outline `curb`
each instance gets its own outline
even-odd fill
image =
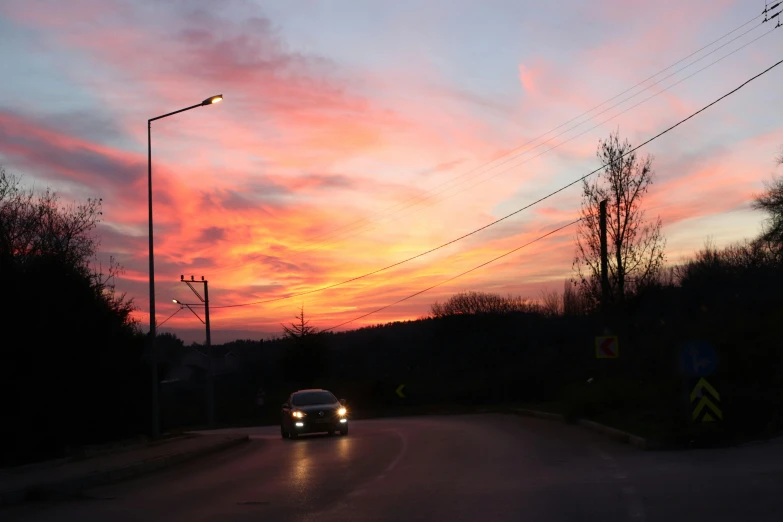
[[[115,454],[135,450],[141,448],[152,447],[189,438],[188,433],[176,436],[144,443],[137,443],[135,445],[120,446],[95,450],[87,450],[80,453],[76,452],[67,456],[56,459],[5,468],[1,468],[0,472],[10,471],[14,473],[19,472],[32,471],[56,467],[73,462],[78,462],[110,454]]]
[[[196,458],[206,456],[250,441],[248,434],[222,441],[218,443],[189,451],[164,455],[138,462],[122,467],[102,471],[52,482],[36,484],[16,489],[0,491],[0,507],[35,500],[42,500],[72,496],[77,494],[81,491],[130,479],[174,466]]]
[[[582,426],[612,438],[621,442],[627,443],[637,448],[645,450],[650,448],[650,445],[646,439],[612,427],[606,426],[596,422],[584,419],[578,419],[577,423]]]
[[[567,422],[564,415],[540,411],[527,409],[515,409],[514,412],[520,415],[529,416],[551,420],[554,420],[562,422]]]
[[[602,434],[606,436],[644,450],[654,449],[658,446],[645,438],[611,427],[592,421],[585,419],[575,419],[574,422],[583,427]],[[564,415],[527,409],[513,409],[514,413],[521,415],[559,421],[565,423],[566,419]]]

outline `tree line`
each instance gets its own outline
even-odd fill
[[[64,204],[57,194],[49,190],[39,193],[23,188],[19,179],[0,167],[0,287],[3,297],[0,301],[0,353],[5,374],[0,381],[3,421],[0,425],[0,464],[10,464],[63,455],[72,447],[141,433],[146,394],[143,354],[144,338],[131,316],[133,301],[115,290],[115,278],[123,269],[113,259],[104,267],[95,259],[100,242],[95,230],[101,218],[101,199],[91,199],[79,204]]]
[[[442,403],[465,404],[560,400],[575,415],[647,416],[661,422],[674,422],[682,406],[683,382],[674,365],[681,344],[697,338],[714,344],[721,360],[715,378],[724,392],[727,423],[736,431],[760,432],[781,424],[773,412],[783,409],[783,355],[779,347],[783,283],[783,178],[772,179],[752,204],[766,215],[760,236],[720,249],[708,244],[688,261],[668,267],[660,217],[648,218],[642,203],[654,180],[652,158],[629,155],[630,146],[615,133],[598,145],[598,158],[605,167],[596,180],[584,182],[580,225],[577,232],[572,278],[565,281],[562,292],[551,290],[533,298],[476,291],[459,292],[442,302],[434,302],[427,317],[337,333],[316,331],[307,321],[304,308],[277,340],[238,340],[216,349],[231,350],[244,362],[236,373],[217,382],[218,420],[223,423],[276,421],[278,404],[293,388],[324,387],[347,399],[354,410],[375,414],[418,405]],[[144,434],[149,426],[149,357],[145,353],[146,337],[132,317],[133,301],[115,290],[115,280],[123,268],[113,260],[104,268],[96,261],[100,242],[96,234],[102,200],[66,205],[51,190],[39,194],[22,187],[19,179],[0,169],[0,286],[3,290],[0,319],[4,340],[0,349],[7,377],[0,382],[5,420],[0,428],[3,465],[65,455],[72,447]],[[204,395],[197,382],[191,390],[175,390],[161,418],[166,429],[187,428],[204,422]],[[600,259],[597,220],[600,201],[607,201],[610,303],[608,318],[600,315]],[[594,358],[593,338],[608,328],[621,337],[622,357],[609,366]],[[179,364],[189,349],[174,334],[159,335],[160,376]],[[266,391],[266,405],[260,409],[255,399],[259,389]],[[404,402],[393,391],[401,384],[407,384]]]

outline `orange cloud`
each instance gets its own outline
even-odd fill
[[[662,64],[650,57],[681,51],[685,38],[672,38],[673,28],[692,24],[687,15],[696,8],[683,6],[671,28],[664,23],[674,8],[669,3],[659,23],[622,28],[580,48],[566,50],[571,61],[558,60],[554,53],[533,52],[504,61],[503,86],[512,95],[495,97],[495,78],[486,90],[447,81],[432,71],[413,71],[403,78],[388,63],[368,72],[294,47],[254,3],[235,1],[213,10],[205,0],[165,5],[81,0],[62,10],[54,0],[38,9],[25,2],[4,3],[0,10],[14,22],[34,32],[43,51],[68,53],[73,61],[57,62],[58,72],[83,89],[81,103],[113,123],[113,133],[85,117],[78,126],[0,108],[0,152],[7,167],[60,185],[79,197],[85,194],[104,196],[106,222],[100,227],[105,254],[115,254],[128,268],[121,285],[138,301],[140,319],[146,310],[146,119],[222,92],[226,101],[153,123],[156,270],[161,321],[171,297],[183,297],[179,274],[207,275],[214,306],[276,298],[340,282],[419,253],[490,222],[595,168],[595,140],[618,126],[634,143],[691,110],[695,100],[680,91],[666,94],[567,143],[595,122],[571,130],[569,124],[515,151],[516,147],[607,98]],[[400,267],[323,292],[253,307],[214,309],[214,329],[276,331],[303,303],[319,327],[328,327],[437,283],[530,240],[575,216],[580,194],[578,185],[496,227]],[[650,215],[660,213],[669,228],[696,216],[718,216],[748,201],[756,180],[764,179],[766,171],[735,156],[697,164],[688,160],[683,140],[673,138],[656,149],[661,176],[648,197]],[[433,302],[461,289],[488,289],[536,297],[546,285],[560,284],[570,274],[574,233],[567,230],[483,269],[350,326],[417,317]],[[602,1],[595,17],[608,25],[617,10],[638,9]],[[190,326],[195,319],[181,313],[166,324],[176,329]],[[758,154],[767,144],[742,142]],[[597,118],[601,122],[623,109],[619,107]],[[522,152],[511,162],[498,154]]]

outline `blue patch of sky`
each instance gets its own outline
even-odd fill
[[[112,142],[116,145],[130,147],[131,143],[120,131],[97,94],[85,85],[97,79],[101,74],[87,58],[57,45],[42,31],[19,26],[0,16],[0,32],[3,36],[3,49],[0,53],[0,67],[3,71],[3,81],[0,85],[0,110],[13,112],[49,125],[56,131],[103,143]]]

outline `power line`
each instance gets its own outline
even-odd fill
[[[182,310],[182,307],[181,307],[178,309],[163,321],[156,326],[159,328],[170,319],[173,317]]]
[[[424,289],[407,296],[392,303],[381,307],[372,311],[359,316],[355,318],[321,331],[330,331],[355,321],[389,308],[398,304],[456,279],[488,265],[496,261],[520,250],[536,242],[560,231],[579,222],[582,217],[567,224],[557,228],[537,238],[483,263],[461,273]]]
[[[471,169],[452,179],[435,186],[427,191],[431,196],[414,196],[404,201],[390,206],[375,213],[337,228],[330,232],[316,236],[314,241],[325,237],[324,241],[318,241],[303,249],[294,250],[294,254],[310,251],[332,238],[340,235],[339,232],[347,228],[351,230],[358,229],[354,225],[365,222],[359,229],[378,221],[373,217],[382,215],[398,207],[403,206],[390,214],[395,214],[450,190],[449,188],[439,192],[433,192],[438,188],[454,183],[461,178],[477,171],[481,170],[502,158],[511,154],[559,129],[573,122],[644,84],[648,81],[669,70],[741,29],[761,17],[765,13],[760,13],[741,25],[670,65],[636,84],[560,125],[520,145],[497,157]],[[514,155],[506,160],[491,167],[487,170],[460,182],[455,187],[465,182],[504,164],[519,156],[551,141],[555,138],[586,123],[590,120],[632,98],[698,62],[758,27],[754,27],[705,55],[648,86],[644,89],[580,123],[571,127],[533,148]],[[433,204],[463,192],[461,191],[443,199],[433,202]],[[353,234],[346,237],[352,237],[357,234]]]
[[[712,62],[670,85],[653,94],[616,114],[581,132],[537,154],[511,166],[446,197],[444,200],[462,193],[503,174],[557,148],[602,126],[612,120],[622,115],[656,97],[714,65],[736,53],[772,32],[773,28]],[[551,141],[560,135],[556,135],[540,144],[536,148]],[[607,111],[616,106],[616,105],[596,114],[596,116],[602,114]],[[642,92],[640,92],[622,101],[624,102],[636,96]],[[418,208],[415,212],[422,210]]]
[[[597,113],[540,143],[532,148],[514,155],[458,183],[454,184],[460,178],[479,170],[508,155],[536,141],[629,92],[653,78],[672,68],[746,26],[760,17],[763,13],[752,18],[745,23],[633,86],[560,125],[532,139],[497,157],[429,190],[430,195],[423,197],[390,213],[393,215],[451,190],[539,147],[605,113],[702,60],[757,28],[753,27],[685,66],[662,78],[638,92]],[[697,71],[594,126],[574,136],[527,159],[454,193],[437,200],[404,215],[415,213],[447,199],[451,198],[524,164],[593,130],[611,120],[620,116],[715,64],[756,41],[758,37]],[[293,258],[300,254],[332,245],[338,241],[348,239],[378,227],[370,226],[384,218],[375,219],[371,218],[415,199],[414,197],[355,222],[368,221],[364,224],[350,229],[356,231],[343,236],[334,241],[329,241],[329,237],[340,236],[337,231],[351,226],[351,223],[326,234],[326,240],[313,243],[308,247],[293,250]],[[234,268],[247,263],[246,259],[241,263],[221,266],[221,269]],[[450,184],[455,185],[438,192],[432,192],[438,188]]]
[[[306,295],[326,290],[377,274],[421,257],[455,243],[493,226],[547,199],[584,180],[608,166],[608,164],[604,164],[581,177],[534,201],[488,224],[431,249],[385,267],[344,281],[307,291],[270,299],[231,305],[215,306],[211,308],[230,308],[257,305]],[[760,73],[752,77],[722,96],[652,137],[625,152],[619,159],[633,153],[642,147],[648,144],[681,125],[729,96],[781,64],[783,59]]]
[[[589,132],[622,115],[679,84],[732,55],[770,33],[772,29],[696,71],[635,104],[583,131],[537,154],[498,172],[463,189],[436,200],[431,203],[405,214],[410,215],[460,194],[529,162]],[[415,206],[436,196],[447,192],[475,178],[511,161],[548,143],[560,136],[583,125],[598,116],[636,97],[644,91],[644,89],[599,112],[587,119],[551,137],[532,148],[513,156],[474,176],[468,178],[447,189],[432,194],[400,209],[400,211]],[[757,28],[754,27],[722,45],[699,59],[650,85],[645,90],[650,88],[671,77],[710,55]],[[338,241],[353,237],[378,227],[374,226],[366,227],[382,220],[371,221],[359,227],[355,233],[339,238]],[[306,249],[295,251],[295,253],[302,253],[317,249],[318,245],[329,246],[337,243],[334,241],[317,243]],[[392,215],[398,213],[393,211]]]

